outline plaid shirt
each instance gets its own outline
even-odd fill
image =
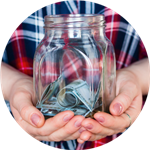
[[[114,46],[116,57],[116,64],[117,70],[128,66],[132,63],[141,59],[147,57],[147,54],[144,46],[140,38],[137,33],[131,25],[123,18],[118,14],[112,10],[108,8],[98,4],[86,1],[82,1],[76,0],[78,1],[66,1],[53,4],[47,6],[37,11],[31,15],[20,24],[14,32],[11,37],[6,47],[3,57],[3,61],[9,64],[27,75],[32,76],[33,74],[33,59],[35,51],[39,43],[44,37],[44,16],[48,15],[61,14],[74,14],[78,13],[87,14],[104,14],[106,21],[106,34],[107,38],[111,41]],[[72,149],[70,150],[76,149],[77,145],[76,141],[74,139],[73,141],[59,142],[53,142],[41,141],[44,143],[50,145],[54,147],[65,149]],[[116,135],[111,136],[92,142],[86,142],[83,148],[87,149],[100,146],[105,144],[111,141],[121,134]],[[7,103],[7,104],[9,108],[9,103]]]

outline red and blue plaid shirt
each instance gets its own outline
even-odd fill
[[[14,32],[11,37],[6,47],[3,57],[3,61],[14,67],[27,75],[32,76],[33,74],[33,59],[35,51],[39,43],[44,37],[44,16],[48,15],[61,14],[74,14],[78,13],[87,14],[104,14],[106,21],[106,34],[107,38],[111,41],[114,46],[116,57],[116,62],[117,70],[128,66],[134,62],[147,57],[147,54],[144,46],[139,36],[132,26],[122,17],[118,14],[112,10],[108,8],[98,4],[86,1],[76,0],[78,1],[66,1],[53,4],[47,6],[37,11],[32,14],[21,23]],[[75,140],[71,141],[61,142],[53,142],[41,141],[44,143],[58,148],[74,150],[78,146]],[[100,146],[105,144],[111,141],[121,134],[116,135],[110,136],[97,141],[92,142],[88,142],[84,145],[83,149],[88,149]],[[8,107],[10,105],[7,103]]]

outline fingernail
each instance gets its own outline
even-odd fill
[[[78,146],[76,150],[80,150],[80,148],[84,145],[81,145],[85,142],[84,141],[80,139]]]
[[[34,113],[33,115],[32,113],[31,119],[32,123],[36,126],[37,126],[40,120],[40,116]]]
[[[81,127],[79,130],[79,133],[83,133],[81,132],[86,131],[85,129]]]
[[[89,125],[83,126],[87,129],[90,129],[90,131],[93,127],[93,125],[91,124],[87,124]]]
[[[81,121],[76,121],[74,124],[75,127],[80,127],[81,125]]]
[[[66,115],[63,119],[64,122],[68,122],[72,117],[71,115]]]
[[[98,117],[100,118],[97,118],[98,122],[102,123],[106,120],[102,117]]]
[[[113,107],[114,109],[117,114],[117,115],[121,114],[121,113],[123,109],[124,108],[120,105],[122,104],[116,103]]]

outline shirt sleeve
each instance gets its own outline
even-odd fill
[[[139,47],[139,60],[144,58],[148,58],[148,55],[145,47],[141,39],[140,38]]]
[[[2,57],[2,62],[4,62],[8,64],[8,62],[7,51],[5,49]]]

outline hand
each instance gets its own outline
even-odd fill
[[[118,71],[117,70],[116,91],[116,97],[113,101],[110,106],[110,113],[112,114],[108,114],[103,112],[99,112],[94,115],[94,118],[97,120],[86,118],[82,123],[82,128],[83,126],[86,130],[81,133],[80,138],[78,138],[78,142],[81,143],[88,140],[89,141],[93,141],[98,140],[107,136],[108,136],[119,133],[120,132],[124,132],[129,125],[130,125],[130,121],[129,117],[124,113],[126,113],[130,115],[132,119],[132,123],[133,123],[139,114],[141,110],[142,102],[142,94],[138,79],[135,74],[133,74],[130,70],[126,69],[122,69]]]
[[[28,133],[35,138],[39,140],[50,141],[61,141],[77,139],[78,138],[80,134],[79,129],[84,118],[83,116],[74,116],[74,112],[68,111],[62,112],[55,116],[55,117],[48,119],[45,122],[44,117],[40,111],[34,107],[35,101],[33,95],[32,78],[27,77],[29,78],[26,79],[17,81],[13,86],[10,100],[10,104],[12,112],[18,124]]]

